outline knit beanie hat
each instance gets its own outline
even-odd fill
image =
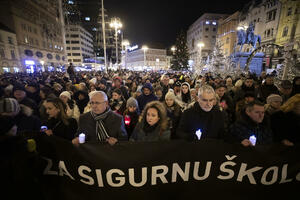
[[[174,92],[170,91],[166,93],[165,98],[166,99],[170,99],[175,100],[176,96],[175,96]]]
[[[281,96],[276,94],[272,94],[268,96],[266,102],[267,100],[267,104],[269,104],[275,101],[279,101],[282,102],[283,101]]]
[[[134,97],[130,97],[127,101],[126,107],[128,108],[130,106],[138,108],[138,102],[137,101]]]
[[[70,92],[66,91],[63,91],[60,95],[61,96],[65,96],[69,98],[67,99],[71,99],[71,95]]]
[[[188,86],[189,91],[190,89],[190,84],[187,82],[185,82],[181,84],[181,87],[184,85]]]
[[[20,106],[17,100],[13,98],[5,98],[0,100],[0,113],[19,113],[20,111]]]

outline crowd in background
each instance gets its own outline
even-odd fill
[[[26,134],[32,132],[39,132],[64,138],[78,145],[78,135],[85,132],[87,136],[86,141],[99,141],[114,144],[119,141],[151,141],[184,139],[190,141],[206,138],[220,139],[232,143],[240,143],[246,146],[253,145],[249,140],[249,136],[254,135],[258,144],[282,143],[286,145],[293,145],[300,142],[300,77],[295,77],[293,81],[283,80],[277,85],[273,84],[276,74],[268,74],[264,72],[259,76],[250,73],[223,77],[209,73],[196,76],[190,73],[175,72],[169,73],[149,72],[111,71],[107,73],[101,72],[75,72],[70,68],[66,73],[58,72],[48,72],[28,74],[22,73],[8,73],[0,75],[0,104],[1,136]],[[200,131],[202,135],[196,134]]]

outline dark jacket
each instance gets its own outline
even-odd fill
[[[130,112],[127,110],[126,109],[123,115],[124,120],[128,120],[127,125],[125,121],[125,127],[127,132],[128,138],[129,139],[132,134],[133,131],[138,122],[139,116],[138,112],[137,111],[135,112]],[[130,119],[127,119],[128,118]]]
[[[265,83],[261,86],[260,91],[260,96],[259,94],[260,98],[259,98],[262,102],[266,102],[267,97],[272,94],[279,94],[279,90],[278,89],[274,84],[270,85],[266,85]]]
[[[230,129],[230,134],[229,138],[226,138],[229,142],[234,143],[239,143],[243,141],[245,139],[249,139],[250,135],[255,135],[256,139],[256,144],[270,144],[273,142],[273,138],[271,129],[269,123],[267,118],[266,120],[266,115],[262,123],[258,124],[251,119],[244,111],[241,115],[241,118],[240,118],[234,123]]]
[[[175,139],[177,138],[176,131],[178,127],[182,113],[180,106],[175,102],[174,101],[174,105],[172,107],[168,107],[165,102],[164,105],[167,111],[167,116],[169,121],[169,125],[171,132],[171,139]]]
[[[67,140],[72,140],[75,136],[76,131],[78,126],[77,125],[77,121],[73,118],[69,118],[68,120],[69,124],[67,125],[64,124],[63,121],[54,118],[50,118],[45,124],[42,125],[46,125],[49,131],[51,129],[53,133],[54,137],[55,136],[61,137]]]
[[[180,139],[184,139],[189,141],[196,140],[197,140],[197,135],[196,137],[195,132],[199,129],[201,130],[202,134],[201,139],[206,138],[223,139],[224,134],[224,116],[220,110],[219,111],[218,107],[214,106],[211,111],[207,112],[203,111],[200,106],[199,103],[195,103],[192,107],[184,111],[184,112],[181,117],[178,128],[177,135]]]
[[[142,111],[147,103],[149,103],[149,102],[158,100],[158,99],[153,93],[153,88],[151,84],[152,83],[145,83],[143,87],[142,88],[142,92],[144,88],[148,88],[151,92],[151,94],[147,95],[144,94],[144,93],[138,97],[137,98],[138,103],[139,107],[139,110]]]
[[[123,141],[127,140],[127,134],[122,116],[112,111],[110,111],[107,116],[103,121],[105,130],[106,130],[107,134],[111,137],[117,138],[119,141]],[[86,136],[86,141],[98,141],[98,139],[96,133],[96,122],[93,117],[90,111],[81,115],[79,119],[79,123],[78,130],[76,135],[77,137],[80,133],[84,133]]]
[[[286,113],[282,112],[283,111],[279,111],[271,115],[271,124],[272,130],[274,134],[274,138],[276,142],[280,142],[285,139],[289,140],[291,142],[296,143],[300,143],[300,136],[299,132],[300,128],[300,116],[291,111]]]
[[[138,141],[153,141],[170,140],[171,135],[170,130],[166,130],[162,132],[160,131],[160,127],[159,125],[155,126],[154,124],[153,128],[151,128],[148,127],[148,131],[145,130],[145,124],[144,126],[143,122],[139,122],[136,126],[132,134],[131,139],[131,140]]]

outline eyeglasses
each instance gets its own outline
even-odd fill
[[[107,101],[100,102],[96,102],[90,101],[90,103],[89,101],[90,105],[99,105],[106,102]]]

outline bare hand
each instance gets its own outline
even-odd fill
[[[294,143],[289,141],[290,140],[285,139],[281,141],[283,142],[282,143],[287,146],[294,146]]]
[[[113,137],[110,137],[105,140],[111,145],[113,145],[119,141],[117,139]]]
[[[79,138],[77,137],[72,140],[72,144],[76,146],[79,146]]]
[[[251,146],[253,146],[251,142],[247,139],[244,139],[241,143],[242,145],[246,147]]]
[[[43,131],[49,136],[53,135],[53,133],[51,129]]]

